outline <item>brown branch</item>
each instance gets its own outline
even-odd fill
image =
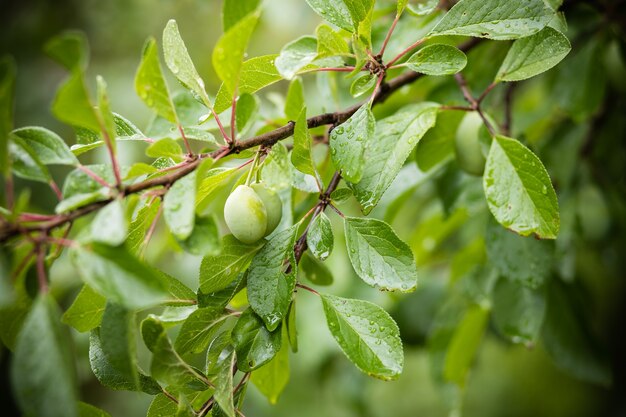
[[[276,143],[293,135],[295,123],[290,122],[285,125],[274,130],[243,141],[239,141],[231,147],[222,147],[209,154],[200,155],[183,166],[178,170],[165,175],[126,186],[121,189],[121,195],[127,195],[137,193],[156,187],[168,187],[195,170],[200,164],[203,158],[210,157],[214,159],[218,159],[261,145],[270,147]],[[24,227],[14,223],[3,225],[0,229],[0,244],[22,233],[41,232],[48,232],[53,229],[64,225],[99,209],[111,202],[116,197],[112,196],[102,201],[89,204],[68,213],[59,215],[53,220],[36,225]],[[372,105],[384,102],[393,93],[403,87],[412,83],[423,76],[415,72],[408,72],[398,76],[387,82],[382,83],[373,100]],[[361,103],[339,112],[321,114],[307,119],[307,124],[309,128],[327,125],[336,125],[344,122],[361,107]],[[475,38],[466,42],[459,47],[462,51],[467,52],[478,44],[482,40]]]

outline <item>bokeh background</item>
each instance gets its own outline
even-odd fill
[[[600,170],[605,181],[596,184],[606,202],[607,229],[599,240],[580,240],[574,264],[575,273],[590,301],[579,313],[589,319],[594,335],[607,350],[615,381],[611,387],[600,387],[577,380],[556,367],[540,344],[529,348],[508,343],[491,330],[484,339],[467,385],[463,411],[467,417],[524,417],[626,416],[624,375],[626,299],[624,295],[625,263],[624,171],[625,139],[624,107],[623,37],[616,54],[621,63],[614,67],[601,103],[594,112],[610,105],[611,117],[594,121],[597,140],[607,140],[592,151],[586,164]],[[59,84],[66,73],[41,52],[44,42],[65,29],[84,30],[91,45],[91,60],[87,78],[93,81],[98,73],[107,80],[113,109],[144,128],[151,114],[134,93],[133,80],[144,40],[151,35],[158,39],[168,19],[177,19],[182,35],[210,93],[219,88],[210,61],[212,47],[221,33],[221,0],[0,0],[0,54],[11,53],[18,63],[16,126],[42,125],[54,130],[73,144],[73,131],[53,118],[48,108]],[[444,398],[431,377],[425,341],[428,329],[445,290],[443,277],[451,258],[429,254],[432,238],[444,245],[446,237],[415,233],[415,220],[403,220],[401,212],[393,221],[401,236],[424,248],[424,262],[419,262],[422,286],[408,297],[377,293],[355,277],[343,251],[337,249],[329,261],[336,281],[327,291],[334,294],[357,296],[383,305],[399,322],[405,344],[406,364],[402,378],[393,382],[376,381],[360,373],[341,353],[328,332],[319,303],[307,294],[299,296],[300,351],[292,359],[291,381],[276,406],[270,404],[252,387],[244,411],[248,417],[282,416],[371,417],[433,417],[449,415]],[[282,45],[302,35],[312,33],[321,20],[302,0],[265,0],[263,17],[249,48],[249,56],[279,52]],[[88,337],[75,333],[77,361],[83,399],[108,411],[115,417],[143,416],[152,397],[137,393],[114,392],[101,387],[91,374],[86,356]],[[163,250],[169,245],[165,234],[157,234],[147,258],[191,285],[196,285],[199,260],[179,252]],[[63,305],[69,305],[78,287],[78,278],[64,256],[51,271],[53,283]],[[9,355],[1,353],[0,416],[17,415],[7,379]],[[54,196],[46,187],[18,182],[18,189],[30,188],[34,205],[46,211],[54,208]],[[565,2],[573,23],[597,17],[596,7],[586,7],[584,1]],[[406,197],[406,206],[431,204],[433,190],[426,187]],[[133,161],[142,157],[142,145],[127,144],[123,149],[122,160]],[[623,1],[606,1],[614,4],[613,24],[624,24]],[[529,113],[541,106],[525,97]],[[285,92],[287,83],[280,83],[268,92]],[[539,100],[558,99],[540,92]],[[314,96],[316,85],[307,84],[308,91]],[[97,162],[103,156],[95,153],[88,157]],[[59,170],[53,173],[61,179],[66,172]]]

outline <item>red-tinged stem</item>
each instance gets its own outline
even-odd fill
[[[328,206],[336,212],[340,217],[345,218],[345,215],[335,206],[331,203],[329,203]]]
[[[312,288],[300,283],[296,283],[296,287],[301,288],[314,294],[318,296],[321,296],[319,295],[321,294]]]
[[[476,101],[480,104],[486,98],[489,93],[497,84],[496,82],[492,82],[478,98]]]
[[[405,49],[397,55],[392,60],[387,63],[386,67],[389,68],[395,63],[408,53],[418,46],[422,44],[426,39],[427,38],[424,38],[417,41]]]
[[[445,105],[440,106],[441,111],[442,110],[447,110],[466,111],[474,111],[474,109],[470,107],[466,106],[461,106],[449,105],[451,106]]]
[[[108,134],[108,133],[104,127],[101,128],[102,132],[112,165],[117,188],[120,189],[122,188],[122,180],[119,165],[113,147],[112,141]]]
[[[79,245],[73,240],[65,238],[49,237],[46,240],[51,243],[67,247],[76,247]]]
[[[56,215],[46,215],[35,213],[21,213],[19,216],[19,221],[24,222],[29,222],[48,221],[56,217]]]
[[[61,201],[63,200],[63,196],[62,192],[54,180],[50,180],[49,185],[55,194],[58,200]]]
[[[98,183],[103,186],[111,189],[111,185],[106,182],[105,180],[85,166],[83,165],[78,165],[77,168],[78,169],[93,179]]]
[[[45,247],[42,245],[38,245],[37,250],[37,260],[36,260],[38,280],[39,284],[40,292],[44,294],[48,292],[49,287],[48,286],[47,275],[45,269]]]
[[[213,107],[211,107],[211,111],[215,119],[219,129],[223,137],[225,142],[228,146],[233,144],[232,140],[227,134],[220,119],[218,114],[215,111]]]
[[[179,123],[178,125],[178,129],[184,142],[185,146],[186,149],[189,156],[193,156],[193,152],[190,145],[188,140],[184,132],[183,126]]]
[[[385,38],[382,46],[380,51],[378,55],[382,57],[393,32],[399,20],[400,16],[397,13],[390,28]]]
[[[371,107],[373,103],[375,98],[377,97],[379,89],[385,76],[384,70],[383,72],[381,72],[377,80],[377,82],[369,101],[370,107]]]
[[[465,79],[461,73],[458,73],[454,75],[455,80],[460,88],[465,100],[469,103],[473,110],[477,110],[479,104],[473,96],[469,88]]]
[[[142,244],[141,255],[142,259],[144,255],[148,245],[155,231],[158,222],[162,213],[163,209],[163,205],[162,203],[159,207],[154,219],[151,224]]]

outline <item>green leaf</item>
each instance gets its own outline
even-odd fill
[[[516,39],[534,34],[545,27],[554,17],[554,11],[547,7],[543,0],[527,0],[522,3],[513,1],[503,2],[499,0],[462,0],[455,5],[438,23],[429,35],[458,35],[479,37],[500,40]]]
[[[73,359],[71,355],[70,339],[64,328],[60,326],[58,307],[50,295],[39,295],[26,319],[17,339],[16,347],[11,366],[11,377],[12,389],[17,401],[25,415],[48,417],[73,417],[78,416],[76,404],[78,398]]]
[[[116,150],[116,125],[113,113],[110,106],[110,102],[107,91],[107,84],[101,76],[97,76],[97,90],[98,106],[97,110],[102,122],[101,129],[103,137],[109,141],[114,153]]]
[[[282,344],[281,348],[274,358],[266,364],[252,372],[251,376],[251,380],[262,394],[268,399],[271,404],[276,404],[280,395],[288,383],[290,371],[289,366],[289,343],[287,339],[287,332],[285,327],[282,333]]]
[[[100,132],[100,124],[90,100],[84,82],[82,73],[74,71],[70,77],[59,89],[52,105],[52,113],[61,121],[71,125],[91,130],[91,131]]]
[[[376,122],[368,104],[367,103],[362,106],[346,121],[332,130],[330,137],[331,158],[336,168],[342,172],[342,176],[349,182],[356,183],[360,181],[365,168],[364,155],[367,143],[374,134]]]
[[[520,343],[531,346],[535,343],[541,329],[546,309],[546,298],[544,289],[534,290],[505,279],[500,279],[494,288],[493,305],[493,322],[500,333],[514,343]]]
[[[290,160],[296,169],[305,174],[316,176],[317,174],[313,162],[311,152],[311,139],[308,130],[306,112],[306,108],[302,108],[297,118],[295,127],[294,128],[294,145]]]
[[[12,137],[8,147],[12,170],[17,176],[35,181],[46,183],[50,182],[52,178],[47,168],[42,164],[34,150],[32,149],[18,137]]]
[[[6,175],[9,171],[8,140],[8,136],[13,127],[14,96],[16,73],[16,66],[12,57],[4,56],[0,60],[0,170],[2,174]]]
[[[486,164],[483,185],[489,209],[499,223],[523,236],[534,234],[540,238],[555,239],[559,231],[559,215],[557,198],[546,170],[539,158],[517,140],[497,135],[493,140]]]
[[[613,379],[611,369],[607,355],[599,346],[586,319],[589,306],[584,304],[582,300],[577,299],[572,290],[556,280],[551,280],[548,290],[547,310],[544,324],[542,330],[542,340],[546,350],[549,354],[557,367],[579,379],[607,387],[611,385]]]
[[[406,61],[405,65],[413,71],[429,75],[433,75],[437,76],[454,74],[459,72],[467,65],[467,58],[464,53],[454,46],[443,44],[434,44],[422,48],[414,54]]]
[[[315,285],[326,286],[331,285],[334,281],[332,274],[327,266],[312,256],[307,252],[305,252],[300,262],[299,267],[301,278],[303,276]]]
[[[312,221],[307,233],[307,245],[312,254],[318,259],[322,261],[326,260],[332,251],[334,242],[332,227],[330,220],[322,211]]]
[[[195,213],[197,182],[197,171],[193,171],[181,179],[175,182],[166,194],[163,200],[163,209],[164,218],[172,234],[179,240],[183,240],[189,237],[193,231],[195,220]]]
[[[404,11],[408,4],[408,0],[397,0],[396,16],[400,16]]]
[[[171,299],[171,295],[167,292],[164,282],[154,271],[135,258],[124,247],[112,247],[95,243],[88,247],[78,247],[72,249],[71,254],[73,260],[84,281],[96,291],[104,296],[109,300],[120,304],[132,309],[149,307]]]
[[[103,410],[89,404],[82,402],[78,402],[78,409],[80,417],[111,417],[111,415]]]
[[[236,123],[237,131],[241,133],[253,124],[256,118],[259,106],[259,100],[257,97],[247,93],[245,93],[240,95],[237,100],[236,115]]]
[[[544,284],[551,276],[554,259],[555,246],[553,241],[538,240],[532,237],[523,237],[507,230],[490,220],[486,235],[486,248],[490,263],[507,279],[532,288],[537,288]]]
[[[296,318],[296,302],[295,297],[290,306],[288,314],[285,320],[285,325],[287,336],[288,341],[291,348],[292,352],[297,353],[298,349],[297,321]]]
[[[151,395],[155,395],[161,392],[161,388],[153,378],[145,375],[138,371],[139,382],[139,386],[133,381],[113,367],[109,361],[102,348],[102,341],[100,335],[99,329],[96,329],[91,332],[89,342],[89,359],[91,368],[98,381],[103,385],[114,390],[123,390],[132,391],[139,390]]]
[[[220,237],[217,223],[214,217],[196,217],[195,222],[191,235],[184,240],[178,242],[181,247],[190,254],[199,256],[216,255],[220,252]]]
[[[447,111],[438,114],[435,126],[428,131],[419,142],[416,149],[416,161],[419,168],[425,172],[429,171],[450,159],[454,156],[454,140],[456,136],[457,129],[464,116],[464,112],[454,111]]]
[[[145,43],[142,55],[142,59],[137,71],[135,78],[135,90],[144,103],[162,117],[173,123],[178,123],[178,118],[165,80],[160,65],[156,40],[151,37]]]
[[[99,326],[106,306],[106,298],[99,294],[87,285],[83,286],[70,307],[62,316],[62,322],[73,327],[80,332],[85,332],[93,329]]]
[[[376,75],[370,74],[366,74],[362,76],[357,78],[353,82],[350,87],[350,93],[354,98],[359,97],[372,89],[376,85],[377,79]]]
[[[310,36],[303,36],[289,43],[282,48],[280,55],[276,58],[275,63],[276,68],[282,77],[289,80],[293,78],[298,72],[300,70],[312,62],[317,56],[317,38]]]
[[[256,12],[248,15],[236,23],[223,34],[218,41],[213,49],[212,60],[213,66],[219,78],[223,81],[231,96],[235,94],[239,83],[240,73],[245,52],[250,39],[258,21],[260,14]]]
[[[100,210],[92,221],[90,230],[91,234],[91,241],[98,242],[114,246],[119,246],[125,241],[128,231],[128,224],[121,200],[115,199]]]
[[[496,76],[496,81],[519,81],[533,77],[554,67],[566,57],[571,49],[571,45],[567,37],[560,32],[550,27],[547,27],[535,34],[515,41],[509,51]]]
[[[44,52],[58,63],[70,71],[76,70],[83,71],[86,69],[89,57],[88,44],[85,33],[77,31],[67,31],[49,40],[44,46]]]
[[[47,165],[69,165],[73,166],[78,165],[78,161],[61,137],[49,130],[41,127],[24,127],[11,132],[11,136],[20,138],[30,149],[32,149],[41,163]]]
[[[234,280],[224,289],[211,293],[203,293],[200,289],[197,294],[198,304],[198,308],[225,308],[237,294],[245,288],[247,275],[246,273],[240,273],[238,277]]]
[[[323,58],[333,56],[350,56],[350,49],[348,44],[341,35],[328,26],[326,25],[321,25],[316,28],[317,46],[317,58]]]
[[[177,24],[175,20],[169,20],[163,32],[163,49],[165,61],[167,66],[183,86],[202,101],[207,107],[211,107],[211,102],[206,92],[204,82],[198,73],[196,69],[185,45],[180,35]]]
[[[153,354],[151,366],[151,372],[154,378],[164,382],[168,385],[172,385],[182,387],[190,383],[200,382],[208,386],[208,380],[204,375],[183,360],[174,349],[162,323],[155,317],[151,315],[142,321],[141,328],[143,338],[146,345]]]
[[[150,404],[147,413],[147,417],[171,417],[176,415],[178,408],[176,403],[169,398],[163,394],[157,394],[154,398]]]
[[[224,185],[231,175],[237,172],[237,168],[220,168],[222,167],[209,170],[204,178],[199,181],[196,194],[196,212],[201,213],[205,210],[208,205],[212,202],[211,198],[214,192]]]
[[[270,152],[266,158],[261,173],[261,178],[267,187],[277,192],[284,189],[291,188],[292,184],[292,164],[290,163],[287,149],[282,142],[278,142],[272,147]]]
[[[160,199],[155,199],[152,203],[141,208],[137,213],[134,219],[129,226],[126,242],[126,246],[130,252],[136,254],[142,246],[147,231],[155,219],[161,204]]]
[[[170,138],[163,138],[152,143],[146,150],[146,155],[153,158],[167,157],[171,158],[175,161],[180,162],[183,158],[183,151],[180,145],[174,139]]]
[[[355,30],[352,21],[350,11],[343,0],[306,0],[310,7],[323,18],[327,21],[337,26],[342,29],[352,32]]]
[[[275,234],[255,256],[251,263],[248,274],[248,300],[255,313],[263,319],[268,330],[273,331],[277,328],[286,314],[295,288],[296,278],[296,263],[294,251],[297,229],[297,225],[292,227]],[[286,266],[285,260],[289,261]],[[290,270],[288,274],[285,269]]]
[[[468,309],[453,335],[446,353],[444,369],[444,376],[446,380],[453,382],[461,386],[464,386],[470,366],[478,348],[486,327],[489,315],[487,310],[480,306],[473,306]]]
[[[136,340],[135,329],[135,313],[118,304],[107,302],[99,332],[101,344],[100,346],[110,366],[122,375],[128,381],[133,384],[139,389],[139,377],[137,367]]]
[[[409,292],[415,290],[417,283],[417,270],[414,257],[409,246],[400,239],[389,225],[381,220],[366,218],[346,217],[344,222],[345,226],[346,243],[350,260],[358,276],[368,284],[381,290]]]
[[[360,370],[369,375],[385,380],[396,379],[402,371],[404,359],[401,340],[398,327],[388,313],[378,306],[367,301],[342,298],[324,294],[321,297],[328,326],[331,333],[345,354]]]
[[[260,4],[260,0],[226,0],[223,2],[222,19],[224,32],[228,31],[229,29],[246,16],[256,10]]]
[[[406,107],[394,115],[379,121],[376,127],[376,133],[369,138],[364,156],[367,162],[364,166],[361,181],[355,184],[349,184],[362,207],[363,212],[367,214],[380,200],[382,196],[398,174],[404,163],[421,138],[436,122],[438,104],[427,102]]]
[[[183,355],[189,352],[198,353],[204,351],[224,323],[226,319],[230,317],[223,309],[199,308],[188,317],[183,324],[174,344],[176,350],[179,354]]]
[[[300,77],[296,77],[290,83],[285,102],[285,108],[284,106],[285,115],[288,119],[293,120],[298,120],[299,117],[302,110],[305,106],[304,90],[303,89],[302,81]]]
[[[261,247],[263,242],[259,242],[249,245],[242,243],[231,235],[227,235],[223,237],[222,246],[222,254],[215,256],[206,256],[202,261],[200,269],[200,288],[202,292],[206,294],[216,292],[226,288],[239,274],[247,269],[255,254]]]
[[[236,417],[233,401],[233,371],[236,361],[236,354],[231,344],[225,349],[223,350],[216,364],[217,366],[217,372],[213,382],[216,388],[215,389],[214,397],[221,409],[221,411],[229,417]]]
[[[237,363],[238,369],[244,372],[249,372],[262,366],[274,358],[281,348],[281,329],[279,328],[272,332],[268,331],[264,324],[262,319],[255,314],[251,308],[247,308],[239,318],[232,331],[232,339],[236,352],[238,358]]]

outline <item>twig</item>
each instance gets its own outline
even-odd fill
[[[318,296],[321,296],[319,295],[321,294],[312,288],[300,283],[296,283],[296,287],[301,288],[314,294]]]
[[[38,279],[40,292],[44,294],[48,292],[49,287],[48,286],[47,275],[45,269],[45,247],[42,243],[37,246],[37,257],[36,262]]]
[[[378,56],[382,57],[384,54],[386,48],[393,32],[399,20],[400,16],[401,15],[397,14],[396,15],[390,28],[387,33]]]

